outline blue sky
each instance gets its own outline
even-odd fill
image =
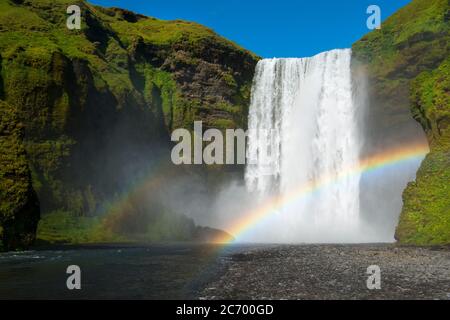
[[[112,6],[124,8],[143,14],[165,20],[180,19],[198,22],[211,28],[218,33],[263,57],[304,57],[335,48],[347,48],[369,31],[366,25],[367,15],[366,10],[369,5],[375,4],[381,7],[382,21],[411,0],[281,0],[274,1],[264,0],[118,0],[88,0],[92,3],[108,7]]]

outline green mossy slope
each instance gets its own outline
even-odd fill
[[[64,237],[65,229],[74,225],[71,217],[80,217],[80,225],[89,225],[83,219],[92,217],[96,224],[98,215],[128,192],[130,186],[153,167],[171,160],[167,158],[171,131],[178,127],[191,128],[194,120],[203,120],[206,127],[218,127],[225,122],[234,127],[245,127],[250,88],[257,57],[199,24],[182,21],[163,21],[115,8],[108,9],[91,5],[84,1],[52,0],[0,0],[0,96],[17,115],[24,126],[23,145],[26,151],[34,189],[38,194],[44,219],[40,232],[44,241]],[[70,30],[66,27],[67,7],[75,4],[81,7],[81,30]],[[115,219],[116,225],[107,224],[112,230],[122,223],[122,219]],[[176,220],[185,218],[180,215],[168,213]],[[59,226],[52,231],[49,221]],[[116,214],[125,219],[130,214]],[[164,221],[172,221],[169,217],[164,216]],[[59,216],[61,223],[55,222]]]
[[[371,96],[383,115],[384,131],[391,132],[395,136],[397,130],[401,129],[406,119],[403,110],[407,110],[421,125],[426,132],[431,150],[418,171],[416,181],[409,184],[403,195],[404,206],[396,233],[396,238],[400,243],[417,244],[450,244],[450,140],[449,65],[450,23],[449,2],[445,0],[414,0],[409,4],[400,10],[384,22],[381,29],[370,33],[353,45],[354,57],[365,66],[370,74]],[[408,141],[408,137],[401,137],[400,142]],[[403,130],[408,134],[413,131]]]
[[[411,99],[414,117],[420,122],[427,132],[431,147],[431,152],[427,156],[418,172],[416,181],[409,184],[404,193],[404,207],[396,233],[396,237],[403,243],[420,244],[450,244],[450,59],[448,58],[437,69],[421,73],[412,83],[411,90]]]
[[[23,142],[23,134],[24,128],[13,108],[6,103],[0,100],[0,193],[0,237],[1,241],[0,248],[7,249],[26,249],[33,243],[40,214],[39,203],[35,192],[32,188],[30,172]]]

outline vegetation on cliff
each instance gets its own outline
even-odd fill
[[[22,123],[18,119],[17,115],[11,106],[0,100],[0,197],[1,201],[0,206],[0,248],[9,249],[26,249],[33,243],[40,214],[39,203],[35,192],[32,188],[30,172],[23,143],[23,136],[24,128]]]
[[[356,58],[365,64],[370,75],[371,97],[383,114],[385,121],[379,122],[388,131],[401,130],[405,118],[403,110],[407,110],[421,125],[427,135],[431,150],[417,174],[416,181],[409,184],[403,196],[404,205],[395,237],[402,243],[421,244],[435,244],[450,243],[450,139],[449,62],[450,24],[449,4],[447,0],[413,0],[410,4],[400,10],[384,22],[381,29],[370,33],[364,37],[353,46],[353,51]],[[408,136],[399,139],[400,143],[408,142]],[[407,133],[412,131],[402,130]]]
[[[199,228],[181,212],[174,212],[158,202],[176,168],[160,165],[168,162],[169,132],[178,127],[192,128],[194,120],[202,120],[205,128],[245,128],[253,73],[258,57],[199,24],[183,21],[164,21],[115,8],[101,8],[82,1],[57,0],[0,0],[0,100],[1,116],[0,139],[1,156],[0,179],[0,231],[3,247],[10,249],[26,247],[33,242],[41,208],[43,218],[39,226],[39,239],[52,242],[71,242],[128,241],[134,236],[133,240],[185,240],[199,238],[216,231]],[[412,114],[426,132],[431,150],[418,172],[416,181],[409,184],[404,193],[404,205],[396,235],[401,243],[425,244],[450,243],[450,214],[449,43],[450,14],[448,0],[414,0],[384,22],[381,29],[370,33],[352,46],[355,61],[361,62],[370,75],[370,100],[373,119],[369,132],[382,132],[373,138],[373,147],[409,143],[417,128],[407,125]],[[81,30],[68,30],[66,8],[74,3],[82,8]],[[383,140],[383,135],[394,137],[391,141]]]
[[[117,231],[117,226],[128,225],[118,217],[125,218],[133,214],[115,213],[115,224],[99,219],[100,215],[130,192],[128,187],[160,163],[168,162],[169,133],[176,127],[191,127],[196,119],[204,120],[205,126],[220,126],[224,121],[237,127],[245,126],[250,86],[257,57],[201,25],[182,21],[163,21],[115,8],[100,8],[83,1],[51,0],[0,0],[0,96],[24,126],[23,142],[32,176],[32,184],[38,195],[44,219],[39,229],[42,240],[64,239],[64,235],[80,227],[93,224],[92,231],[84,239],[113,238],[110,234],[113,229],[121,236],[128,230]],[[81,30],[69,30],[66,26],[66,8],[74,3],[81,7]],[[161,221],[182,225],[185,218],[182,214],[167,212]],[[147,211],[134,204],[126,210]],[[157,191],[151,197],[157,198]]]
[[[399,240],[405,243],[426,244],[445,244],[450,243],[450,107],[450,60],[448,57],[436,70],[422,72],[412,83],[411,90],[411,99],[414,117],[420,122],[426,131],[431,145],[431,152],[425,159],[418,172],[416,181],[410,184],[404,192],[404,207],[396,235]]]

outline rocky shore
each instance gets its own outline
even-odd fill
[[[278,245],[255,248],[223,258],[221,262],[225,271],[218,279],[210,283],[200,294],[200,299],[397,299],[450,299],[450,247],[402,247],[386,244],[375,244],[373,245]],[[369,290],[367,286],[368,273],[366,268],[375,264],[380,267],[381,289]]]

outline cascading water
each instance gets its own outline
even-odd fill
[[[247,188],[258,195],[261,201],[265,198],[279,195],[294,194],[293,201],[284,202],[277,213],[272,215],[264,221],[248,235],[248,240],[267,242],[361,242],[359,197],[360,174],[354,173],[346,175],[348,171],[358,165],[361,143],[358,129],[357,108],[353,98],[350,63],[351,59],[351,49],[325,52],[311,58],[293,59],[266,59],[258,62],[252,93],[252,100],[249,113],[249,125],[248,163],[245,177]]]

